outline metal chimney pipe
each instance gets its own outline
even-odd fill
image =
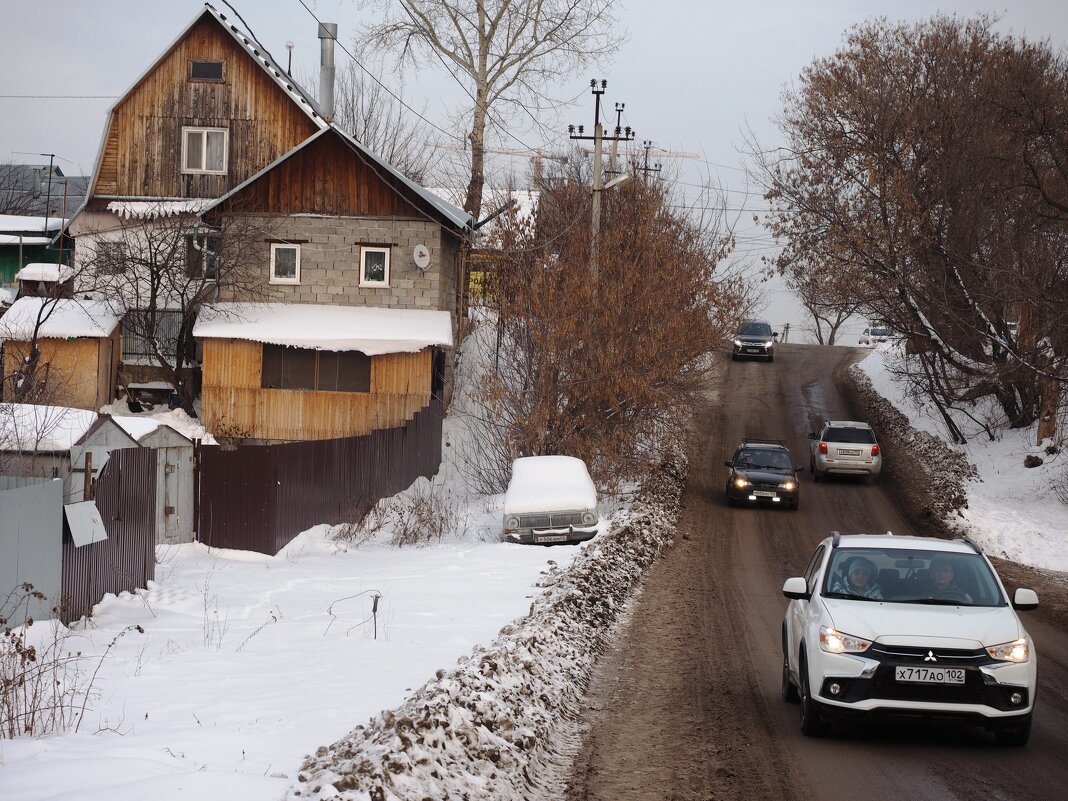
[[[334,114],[334,83],[335,79],[334,46],[337,36],[337,23],[320,23],[318,30],[318,37],[321,41],[321,57],[319,102],[321,116],[328,122],[332,121]]]

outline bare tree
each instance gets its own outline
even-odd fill
[[[842,280],[842,274],[812,266],[815,257],[811,257],[804,262],[793,262],[790,269],[784,271],[785,281],[812,317],[818,344],[835,345],[840,327],[863,306],[865,299],[859,293],[855,281]]]
[[[127,217],[123,224],[81,238],[83,249],[79,264],[79,289],[88,295],[106,300],[122,315],[124,341],[137,344],[142,352],[124,354],[124,361],[140,356],[163,371],[177,392],[184,410],[191,415],[198,388],[193,326],[203,305],[219,300],[254,300],[266,298],[264,265],[271,224],[267,217],[224,212],[205,219],[189,210],[178,211],[163,204],[133,204],[124,212]]]
[[[497,308],[498,344],[495,371],[486,375],[480,395],[500,438],[494,475],[503,476],[510,460],[522,455],[567,453],[585,459],[602,486],[643,473],[661,454],[660,448],[684,435],[684,420],[707,377],[711,351],[719,349],[738,316],[742,298],[733,282],[719,279],[716,265],[730,249],[728,232],[695,225],[685,213],[674,209],[670,194],[662,185],[630,181],[605,197],[602,220],[601,273],[595,281],[587,269],[590,239],[590,202],[588,185],[556,180],[542,193],[535,217],[521,219],[512,211],[498,226],[499,253],[487,294]]]
[[[37,209],[41,205],[39,187],[26,187],[23,182],[23,176],[26,168],[22,165],[12,164],[0,164],[0,214],[29,216],[37,213]]]
[[[1038,146],[1041,136],[1022,124],[1021,88],[1064,87],[1068,66],[1047,47],[993,33],[993,18],[981,16],[969,21],[942,17],[911,25],[875,20],[852,29],[842,50],[805,68],[798,89],[787,93],[780,123],[788,144],[780,153],[764,157],[761,164],[775,210],[768,224],[785,245],[777,264],[782,271],[819,270],[822,284],[853,287],[868,313],[907,335],[916,367],[910,371],[958,441],[965,437],[946,410],[952,407],[966,413],[978,398],[993,397],[1010,426],[1030,426],[1056,390],[1044,377],[1064,382],[1068,342],[1057,324],[1068,301],[1064,254],[1068,243],[1068,226],[1060,213],[1051,213],[1061,195],[1057,175],[1058,149]],[[1063,105],[1068,97],[1056,90],[1046,105]],[[1018,336],[1009,324],[1019,321]]]
[[[471,166],[464,209],[476,218],[480,216],[484,181],[486,128],[495,107],[547,100],[546,89],[563,74],[586,66],[612,54],[623,40],[615,31],[615,0],[443,0],[400,0],[396,3],[368,0],[364,4],[385,7],[385,16],[382,22],[365,26],[357,39],[357,48],[365,52],[396,53],[399,60],[421,66],[442,64],[459,79],[472,100],[468,138],[471,151]]]

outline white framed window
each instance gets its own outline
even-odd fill
[[[361,252],[360,287],[389,287],[390,260],[390,248],[383,247],[363,246]]]
[[[301,252],[299,244],[277,243],[271,243],[271,263],[270,284],[300,284],[300,260]]]
[[[228,129],[183,127],[182,132],[182,172],[189,174],[226,174],[228,155]]]

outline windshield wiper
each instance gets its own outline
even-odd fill
[[[943,605],[966,606],[971,606],[972,604],[966,601],[940,598],[918,598],[909,600],[897,599],[900,603],[911,603],[929,605]]]
[[[850,593],[838,592],[832,592],[823,593],[823,598],[831,598],[855,600],[870,601],[880,601],[883,599],[875,599],[860,595]]]

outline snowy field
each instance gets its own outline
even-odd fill
[[[990,554],[1043,569],[1068,572],[1068,509],[1053,493],[1051,487],[1058,480],[1063,482],[1068,471],[1068,452],[1049,456],[1036,443],[1036,426],[1025,429],[999,429],[996,441],[992,441],[973,420],[962,414],[954,419],[969,436],[968,444],[955,446],[977,470],[978,478],[967,483],[968,505],[962,512],[964,530]],[[902,412],[914,427],[949,441],[937,412],[933,415],[905,395],[900,384],[893,380],[892,367],[899,357],[892,342],[881,346],[862,361],[860,366],[878,392]],[[1045,461],[1041,466],[1028,469],[1022,465],[1027,455],[1037,455]],[[974,411],[981,420],[984,409]]]

